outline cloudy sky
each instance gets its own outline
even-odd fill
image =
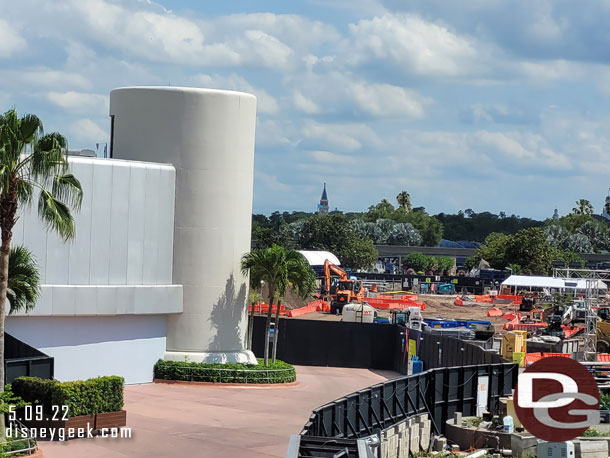
[[[268,213],[274,210],[315,210],[323,182],[327,182],[330,205],[346,211],[363,209],[385,197],[392,200],[403,189],[409,190],[415,203],[434,213],[470,208],[541,218],[550,216],[555,205],[565,214],[579,197],[590,199],[598,212],[610,185],[610,1],[532,0],[293,0],[163,1],[111,0],[0,0],[0,107],[40,114],[48,131],[57,130],[67,135],[72,148],[95,148],[95,143],[109,141],[108,94],[115,87],[133,85],[178,85],[243,90],[258,96],[254,212]]]

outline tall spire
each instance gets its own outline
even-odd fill
[[[318,213],[323,214],[327,214],[329,210],[328,197],[327,199],[326,183],[324,183],[323,191],[322,194],[319,205],[318,206]]]

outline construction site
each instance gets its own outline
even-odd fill
[[[610,270],[577,269],[556,265],[550,277],[510,275],[503,281],[485,288],[485,294],[457,293],[454,285],[436,278],[410,289],[394,289],[397,282],[366,279],[366,275],[352,275],[327,259],[318,270],[318,291],[310,301],[293,305],[290,300],[273,311],[281,318],[272,324],[273,339],[279,339],[279,358],[294,364],[369,368],[375,370],[392,370],[403,376],[347,396],[315,410],[303,430],[292,438],[287,458],[352,456],[356,457],[461,456],[558,456],[607,457],[610,437],[610,362],[610,310],[607,292]],[[600,390],[599,425],[590,428],[577,439],[563,443],[541,441],[524,429],[515,412],[513,393],[519,373],[537,361],[558,357],[576,360],[593,374]],[[264,347],[262,336],[263,317],[254,316],[254,351],[258,356]],[[266,315],[269,306],[259,303],[250,306],[251,315]]]

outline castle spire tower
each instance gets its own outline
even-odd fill
[[[318,206],[318,213],[321,214],[328,214],[329,210],[328,197],[327,199],[326,183],[324,183],[324,186],[322,194],[319,205]]]

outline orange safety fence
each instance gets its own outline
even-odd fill
[[[601,362],[610,362],[610,354],[606,353],[601,353],[603,354],[598,354],[598,361]]]
[[[543,358],[550,357],[562,357],[571,358],[571,354],[567,353],[543,353],[542,356]]]
[[[547,327],[547,325],[543,323],[521,323],[517,317],[515,319],[504,324],[503,329],[510,331],[518,331],[516,330],[523,331],[534,332]]]
[[[267,314],[269,310],[269,305],[265,303],[260,303],[260,305],[255,303],[254,308],[254,313],[260,313]],[[280,305],[280,315],[284,315],[286,314],[286,310],[284,305]],[[277,311],[277,305],[273,305],[275,306],[272,306],[272,314],[275,314]],[[253,308],[252,304],[250,304],[248,309],[250,314],[251,312],[252,314],[252,308]]]
[[[495,307],[489,310],[488,309],[487,316],[490,317],[497,317],[502,316],[503,312],[499,309]]]
[[[528,353],[525,355],[524,362],[524,367],[527,367],[542,358],[542,353]]]
[[[513,295],[497,295],[496,297],[497,299],[508,300],[512,301],[513,303],[517,305],[521,304],[523,296]]]
[[[488,295],[475,295],[474,300],[475,298],[475,302],[480,303],[493,303],[493,299]]]

